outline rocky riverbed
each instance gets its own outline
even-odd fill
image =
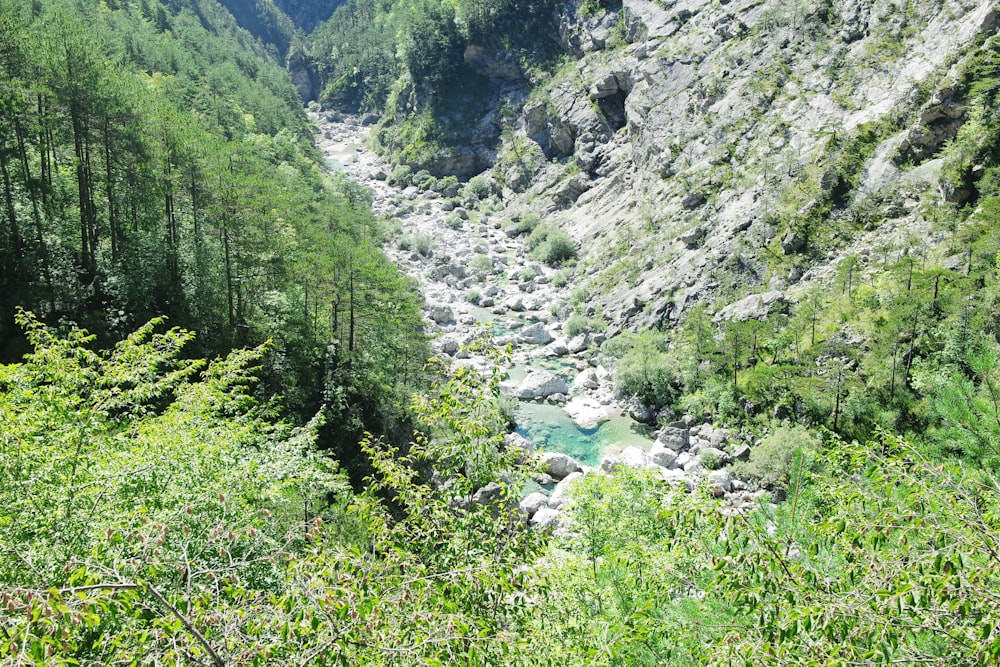
[[[402,189],[388,183],[390,167],[364,146],[368,128],[356,117],[313,114],[319,129],[317,141],[331,169],[345,171],[373,192],[375,212],[399,223],[399,232],[385,250],[401,269],[419,282],[426,304],[427,324],[436,352],[472,366],[485,366],[487,360],[461,349],[484,330],[491,332],[498,344],[514,343],[514,358],[505,387],[510,394],[523,401],[545,401],[561,406],[585,434],[607,420],[628,420],[626,406],[614,400],[610,372],[597,363],[597,349],[604,338],[601,333],[564,334],[564,325],[570,313],[568,286],[557,286],[557,269],[529,259],[523,240],[498,217],[477,208],[463,206],[458,187],[442,192],[410,186]],[[630,443],[651,446],[651,439],[635,436]]]
[[[514,352],[504,389],[520,401],[518,433],[509,435],[512,444],[527,448],[544,448],[539,491],[528,495],[520,505],[533,524],[558,528],[569,483],[590,471],[610,472],[623,466],[652,469],[668,483],[685,485],[710,484],[712,492],[738,506],[757,497],[725,471],[708,469],[748,455],[750,449],[731,440],[727,431],[688,419],[667,424],[654,435],[646,435],[638,422],[631,420],[629,407],[614,398],[611,373],[599,364],[597,352],[604,334],[588,332],[568,336],[563,329],[571,312],[567,285],[557,286],[557,269],[529,259],[523,240],[486,206],[462,199],[458,187],[443,192],[411,186],[402,188],[390,184],[390,167],[364,146],[368,128],[356,117],[314,113],[318,129],[317,142],[332,170],[345,171],[374,193],[374,212],[398,223],[399,231],[385,250],[404,272],[418,281],[426,302],[425,315],[436,352],[457,362],[484,369],[491,361],[463,347],[486,330],[499,345],[512,344]],[[633,414],[651,422],[655,416],[632,409]]]

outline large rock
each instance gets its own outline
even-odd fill
[[[554,479],[561,480],[565,478],[569,475],[576,472],[582,472],[582,466],[575,460],[571,457],[565,454],[556,452],[544,452],[541,456],[544,471]]]
[[[731,474],[725,470],[716,470],[709,472],[706,476],[706,480],[709,485],[713,487],[718,487],[724,492],[729,492],[733,490],[732,479]]]
[[[541,356],[550,357],[562,357],[570,353],[564,341],[557,339],[541,350]]]
[[[574,354],[578,354],[586,350],[589,344],[589,336],[585,333],[581,333],[572,338],[567,344],[567,347],[570,352]]]
[[[520,501],[519,505],[519,509],[526,514],[529,519],[539,510],[548,506],[548,497],[544,494],[540,492],[533,492]]]
[[[689,442],[689,430],[672,426],[666,426],[658,432],[656,442],[661,443],[666,447],[677,452],[681,452],[688,448]]]
[[[593,427],[601,422],[611,418],[618,414],[618,410],[610,405],[606,405],[593,398],[582,396],[575,396],[564,405],[564,409],[571,418],[582,428],[588,429]]]
[[[547,503],[548,507],[555,509],[562,509],[569,502],[571,485],[584,476],[582,472],[573,472],[560,481],[554,489]]]
[[[501,498],[503,491],[501,485],[494,481],[479,489],[473,495],[471,501],[473,505],[488,504],[495,502]]]
[[[573,391],[586,390],[591,390],[599,388],[600,382],[596,370],[592,368],[588,368],[579,373],[573,383]]]
[[[601,472],[608,473],[612,472],[620,468],[624,464],[618,454],[610,453],[604,455],[601,459],[598,467]]]
[[[555,339],[540,321],[527,327],[520,331],[517,337],[520,342],[537,345],[543,345],[551,342]]]
[[[541,370],[532,370],[517,387],[515,394],[517,398],[526,399],[539,399],[546,398],[555,394],[569,394],[569,388],[563,379],[547,371]]]
[[[533,453],[535,450],[533,443],[525,437],[517,433],[510,433],[504,436],[504,442],[507,449],[517,449],[527,454]]]
[[[664,468],[671,469],[675,467],[678,456],[677,452],[666,445],[665,443],[656,441],[649,451],[649,457],[654,464]]]
[[[629,446],[622,450],[620,457],[624,465],[635,468],[645,468],[650,467],[651,461],[648,453],[639,447],[635,446]]]
[[[546,507],[542,507],[536,511],[529,521],[530,525],[540,528],[549,528],[556,529],[560,526],[561,514],[558,510]]]
[[[694,483],[688,475],[683,471],[679,469],[671,469],[659,468],[659,474],[664,481],[673,486],[683,486],[686,490],[690,491],[694,489]]]
[[[453,310],[448,305],[437,304],[439,305],[432,305],[428,307],[428,317],[434,322],[438,324],[444,324],[453,323],[455,320],[455,316]]]

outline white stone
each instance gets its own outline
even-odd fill
[[[556,528],[560,525],[561,513],[557,510],[548,507],[544,507],[537,510],[530,520],[530,525],[542,528]]]
[[[725,492],[729,492],[733,490],[732,478],[730,473],[725,470],[712,470],[706,476],[707,482],[711,485],[719,485]]]
[[[428,306],[428,317],[434,322],[438,324],[447,324],[455,321],[455,316],[453,311],[449,306],[441,304]]]
[[[593,398],[582,396],[574,396],[565,404],[564,408],[568,415],[582,428],[590,428],[616,415],[617,411],[612,407],[604,404]]]
[[[564,380],[547,371],[532,369],[517,387],[515,394],[517,398],[526,399],[539,399],[548,397],[554,394],[569,394],[569,389]]]
[[[650,448],[649,455],[653,463],[664,468],[670,469],[676,467],[676,462],[679,454],[661,442],[657,442]]]
[[[629,446],[622,450],[620,457],[624,465],[635,468],[646,468],[650,466],[651,461],[648,453],[639,447],[635,446]]]
[[[518,335],[519,342],[537,345],[543,345],[553,341],[553,335],[545,328],[543,324],[539,322],[523,329]]]
[[[587,368],[578,374],[573,383],[573,390],[576,391],[597,389],[600,385],[596,370],[592,368]]]
[[[623,463],[621,459],[618,455],[611,453],[603,455],[599,464],[599,468],[602,472],[609,473],[621,467]]]
[[[548,498],[544,493],[538,492],[533,492],[520,501],[519,507],[530,519],[538,510],[548,506]]]
[[[548,506],[555,509],[563,509],[570,499],[570,495],[571,485],[584,476],[583,471],[571,473],[559,482],[553,490],[552,494],[547,502]]]
[[[565,454],[556,452],[543,452],[540,457],[543,465],[543,470],[554,479],[560,480],[575,472],[581,472],[582,468],[578,462],[571,457]]]

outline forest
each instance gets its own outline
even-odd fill
[[[346,178],[326,175],[298,95],[276,54],[213,0],[0,0],[0,665],[727,665],[1000,665],[1000,332],[997,327],[1000,190],[1000,50],[990,41],[962,72],[961,93],[974,112],[943,156],[955,184],[976,176],[972,200],[929,212],[952,240],[949,268],[905,248],[885,249],[879,272],[846,261],[825,288],[768,319],[720,322],[702,305],[678,326],[613,336],[600,349],[624,398],[714,421],[757,441],[739,473],[780,502],[726,507],[707,483],[689,491],[640,468],[582,477],[575,485],[565,531],[529,529],[517,503],[539,463],[505,438],[511,417],[499,385],[511,350],[477,339],[494,364],[483,372],[434,360],[422,328],[420,295],[381,252],[392,225],[371,213],[371,194]],[[453,52],[470,39],[498,39],[517,52],[515,3],[372,3],[350,0],[314,36],[328,54],[326,99],[360,110],[390,103],[399,67],[447,101],[446,83],[460,77]],[[843,149],[845,166],[866,149],[858,140]]]
[[[106,347],[156,316],[199,333],[190,353],[213,357],[235,348],[270,342],[263,379],[269,391],[285,396],[285,408],[300,421],[309,419],[322,404],[338,412],[338,423],[353,430],[330,433],[332,447],[358,440],[366,427],[382,433],[403,423],[396,391],[420,374],[424,344],[420,333],[419,296],[386,260],[380,249],[382,229],[371,213],[368,195],[352,183],[323,176],[303,109],[284,69],[216,2],[169,5],[143,2],[4,2],[2,20],[3,115],[0,119],[3,191],[0,336],[5,361],[17,360],[28,346],[14,320],[17,307],[26,309],[53,326],[80,325]]]

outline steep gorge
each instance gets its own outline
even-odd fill
[[[458,42],[441,54],[429,43],[425,49],[451,78],[443,84],[428,83],[403,60],[395,64],[396,79],[381,110],[378,95],[366,104],[385,113],[375,135],[389,157],[436,175],[487,176],[508,218],[533,210],[571,233],[584,255],[574,279],[612,326],[632,329],[676,323],[693,304],[706,303],[713,311],[755,292],[786,290],[793,299],[811,279],[828,275],[840,259],[858,248],[903,249],[913,235],[935,248],[923,211],[948,203],[965,204],[972,195],[968,188],[942,182],[941,161],[934,160],[967,119],[967,88],[959,81],[963,63],[996,33],[997,9],[985,0],[837,3],[685,0],[678,2],[625,1],[608,3],[576,2],[491,10],[526,25],[520,43],[475,31],[476,10],[463,5],[439,29]],[[361,3],[338,14],[340,22],[361,15]],[[405,8],[401,5],[374,23],[394,20]]]
[[[753,292],[780,290],[800,295],[803,283],[829,274],[839,260],[863,248],[898,254],[916,239],[929,252],[939,245],[923,212],[948,200],[964,204],[971,192],[943,191],[942,161],[932,159],[955,135],[968,115],[956,74],[965,58],[997,30],[997,12],[992,3],[856,3],[847,5],[685,2],[669,4],[627,0],[621,8],[586,21],[562,20],[563,48],[576,48],[576,58],[524,102],[492,170],[509,216],[533,209],[571,233],[585,256],[576,274],[592,305],[601,309],[612,325],[649,327],[676,321],[694,304],[705,301],[714,311]],[[608,49],[608,26],[619,26],[619,46]]]
[[[968,350],[975,334],[997,337],[998,327],[990,323],[998,198],[998,12],[983,0],[831,3],[827,2],[687,1],[382,3],[357,0],[342,7],[308,37],[309,57],[322,81],[322,106],[367,113],[373,147],[397,167],[384,176],[396,185],[443,193],[450,207],[519,235],[541,226],[567,234],[573,247],[557,260],[559,289],[545,309],[550,330],[582,323],[614,343],[591,346],[592,360],[616,367],[617,392],[656,414],[693,413],[738,422],[788,417],[864,438],[882,424],[921,432],[931,424],[914,371],[935,367],[947,349]]]

